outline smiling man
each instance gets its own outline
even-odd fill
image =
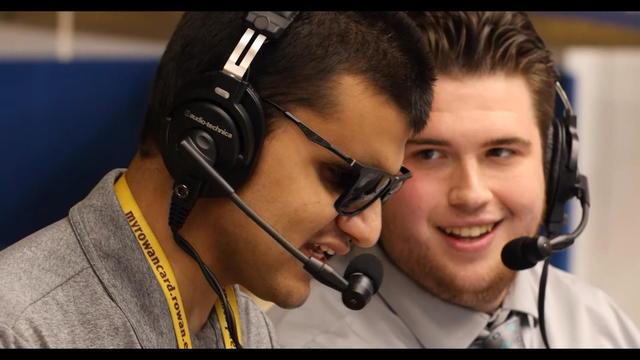
[[[314,283],[309,301],[299,309],[286,311],[276,308],[269,311],[283,344],[288,347],[420,347],[428,348],[511,347],[544,347],[537,304],[543,264],[516,273],[503,265],[501,254],[506,244],[515,238],[536,236],[547,212],[545,200],[545,155],[548,131],[553,115],[556,76],[550,54],[525,14],[506,12],[429,12],[413,16],[427,39],[436,67],[433,107],[426,128],[410,139],[406,147],[404,164],[414,176],[383,208],[382,238],[376,247],[355,251],[346,258],[330,261],[338,270],[343,269],[351,256],[370,252],[383,259],[385,280],[370,304],[359,313],[340,308],[336,297]],[[550,347],[640,347],[640,331],[607,295],[570,274],[551,267],[548,274],[546,306],[546,335]]]
[[[328,254],[347,254],[351,246],[370,247],[380,238],[381,205],[409,176],[402,165],[406,140],[424,127],[431,102],[433,69],[418,29],[405,13],[250,12],[246,13],[186,13],[179,23],[159,63],[138,150],[128,168],[111,170],[85,199],[71,209],[68,216],[0,252],[0,304],[0,347],[95,347],[192,348],[276,347],[277,341],[270,321],[238,284],[267,301],[289,308],[301,305],[308,298],[310,277],[298,262],[248,216],[248,207],[306,258],[326,263]]]
[[[499,74],[460,77],[440,76],[434,89],[435,99],[429,128],[409,141],[406,150],[405,165],[418,174],[397,197],[402,199],[390,204],[384,215],[385,227],[382,245],[391,258],[404,260],[397,263],[400,268],[444,300],[457,304],[491,313],[501,304],[516,274],[503,266],[500,255],[505,244],[510,240],[526,235],[534,235],[542,218],[544,205],[544,178],[542,165],[542,147],[533,105],[525,80],[522,76]],[[407,241],[392,241],[401,238]]]

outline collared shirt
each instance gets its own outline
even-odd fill
[[[368,249],[356,249],[346,256],[332,259],[331,265],[341,274],[351,259],[363,252],[372,253],[382,261],[384,272],[383,282],[378,292],[364,309],[357,311],[350,310],[343,305],[339,293],[317,282],[313,282],[310,298],[302,307],[291,310],[284,310],[275,306],[267,312],[276,327],[279,340],[284,347],[367,348],[468,348],[490,320],[490,314],[451,304],[435,297],[418,285],[392,264],[379,246]],[[548,278],[545,320],[548,339],[552,348],[600,347],[640,347],[640,332],[627,316],[603,292],[584,283],[572,275],[551,267]],[[537,309],[538,286],[542,263],[534,268],[519,272],[502,305],[502,309],[523,313],[523,339],[527,348],[544,347],[538,326]]]
[[[124,169],[117,169],[108,173],[84,200],[74,206],[67,217],[21,240],[0,252],[0,282],[3,290],[0,295],[0,347],[113,348],[177,348],[177,343],[165,297],[131,230],[115,196],[113,188],[114,180]],[[243,343],[247,347],[274,347],[276,343],[271,323],[249,296],[236,287]],[[215,311],[211,311],[210,317],[201,331],[191,334],[193,347],[220,348],[224,347]]]

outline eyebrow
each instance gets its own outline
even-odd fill
[[[531,141],[518,137],[511,137],[507,138],[501,138],[490,140],[482,144],[483,147],[499,146],[512,145],[519,146],[527,148],[531,147]],[[413,139],[409,139],[406,144],[423,145],[446,146],[450,146],[451,144],[449,141],[437,139],[429,138],[417,138]]]
[[[516,137],[511,137],[509,138],[503,138],[492,140],[489,141],[483,144],[486,147],[494,146],[513,145],[522,147],[526,148],[530,148],[531,146],[531,141],[522,138]]]
[[[448,141],[429,138],[412,138],[407,141],[407,144],[422,145],[428,145],[447,146],[451,144]]]

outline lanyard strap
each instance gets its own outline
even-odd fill
[[[114,188],[116,196],[133,233],[164,294],[172,320],[178,348],[192,348],[188,324],[186,316],[183,312],[184,308],[176,279],[170,264],[156,238],[135,201],[123,173],[116,182]],[[225,348],[236,348],[231,338],[220,300],[215,302],[215,309],[223,336]],[[237,302],[233,286],[229,285],[224,290],[230,304],[232,315],[239,325]],[[238,328],[238,340],[242,343],[240,336],[240,329]]]
[[[230,334],[230,330],[225,317],[222,303],[219,299],[215,304],[215,310],[223,336],[225,348],[229,349],[231,348],[235,349],[237,347]],[[229,305],[236,325],[238,341],[242,344],[240,325],[239,320],[237,302],[235,292],[233,286],[226,286],[223,290],[224,294],[228,300]]]

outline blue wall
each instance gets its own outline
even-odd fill
[[[69,63],[27,60],[11,62],[0,62],[0,158],[2,169],[0,180],[0,193],[2,197],[0,208],[0,249],[45,226],[66,216],[69,208],[84,197],[107,171],[116,167],[126,167],[135,150],[139,128],[143,118],[149,90],[157,62],[152,60],[77,61]]]

